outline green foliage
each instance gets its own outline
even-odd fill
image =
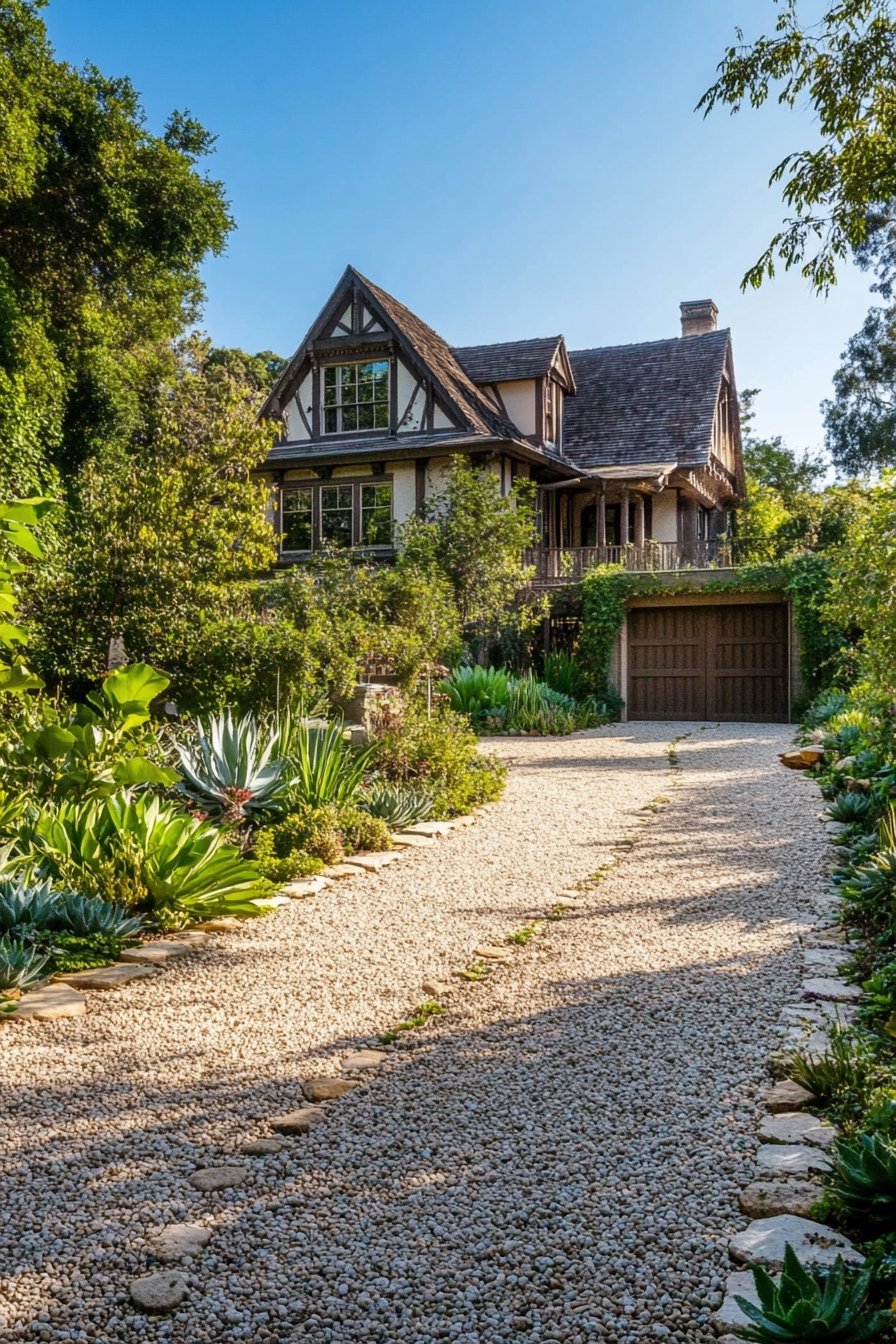
[[[578,649],[578,660],[590,691],[600,700],[611,706],[621,706],[621,701],[610,683],[610,671],[615,643],[624,624],[627,599],[631,591],[631,576],[619,565],[601,565],[593,567],[584,577],[581,586],[582,623]]]
[[[839,1344],[859,1344],[876,1339],[889,1322],[889,1313],[869,1309],[867,1301],[871,1280],[870,1268],[854,1274],[848,1274],[840,1255],[831,1269],[812,1271],[801,1265],[792,1247],[786,1245],[782,1273],[777,1283],[760,1265],[752,1268],[760,1306],[736,1295],[735,1301],[752,1324],[736,1330],[739,1337],[763,1344],[784,1344],[788,1341],[835,1341]]]
[[[506,770],[499,762],[479,754],[476,737],[466,719],[447,709],[437,710],[429,719],[418,707],[411,707],[401,728],[385,732],[375,745],[374,763],[382,776],[389,783],[409,785],[426,793],[432,800],[432,815],[439,819],[467,813],[476,806],[497,799],[503,791]]]
[[[870,1035],[854,1029],[844,1029],[838,1024],[831,1029],[827,1051],[820,1055],[796,1052],[788,1064],[788,1076],[812,1092],[819,1102],[844,1120],[854,1120],[864,1114],[870,1097],[882,1078]]]
[[[0,934],[0,991],[16,990],[26,991],[46,976],[50,967],[50,957],[30,944],[16,938]]]
[[[49,881],[31,882],[20,876],[0,878],[0,932],[19,932],[29,929],[63,931],[79,936],[101,934],[127,938],[135,935],[142,929],[142,922],[121,907],[96,898],[89,898],[75,892],[57,890]]]
[[[26,630],[15,621],[19,598],[17,579],[27,568],[22,556],[37,560],[44,554],[33,532],[50,506],[47,499],[31,498],[0,505],[0,692],[18,694],[42,688],[43,682],[17,656],[28,641]]]
[[[235,719],[229,711],[197,724],[195,740],[175,744],[182,776],[181,792],[216,818],[230,824],[242,822],[259,811],[277,810],[287,790],[286,763],[278,754],[281,744],[280,729],[261,726],[251,714]]]
[[[304,847],[308,842],[307,828],[295,822],[293,817],[287,817],[283,821],[259,830],[253,839],[253,857],[255,865],[264,877],[272,882],[279,884],[319,873],[325,865],[322,859],[307,852]]]
[[[385,820],[361,806],[350,805],[339,808],[338,825],[343,837],[347,853],[379,852],[393,848],[390,829]]]
[[[436,1000],[426,1000],[416,1008],[410,1017],[397,1023],[392,1029],[382,1034],[380,1038],[384,1044],[390,1044],[396,1040],[400,1034],[417,1029],[425,1025],[433,1017],[441,1015],[446,1011]]]
[[[315,807],[331,804],[343,807],[356,799],[372,758],[372,749],[354,750],[346,741],[341,723],[333,723],[322,729],[299,724],[286,748],[289,761],[289,793],[291,801]]]
[[[457,713],[466,715],[472,722],[479,723],[490,717],[502,717],[506,714],[509,691],[509,674],[501,668],[474,666],[459,666],[453,669],[449,675],[438,682],[436,690],[447,696],[451,709]]]
[[[870,796],[864,793],[843,791],[837,794],[829,804],[826,810],[831,819],[839,822],[848,823],[862,822],[870,816],[872,809],[872,800]]]
[[[264,893],[260,874],[215,827],[184,814],[159,799],[145,795],[135,798],[122,793],[84,804],[65,802],[42,812],[26,838],[44,874],[87,895],[113,900],[132,910],[146,911],[164,926],[175,927],[184,922],[228,914],[244,916],[261,913],[257,898]]]
[[[865,506],[853,519],[844,542],[833,553],[832,583],[826,605],[828,616],[846,629],[861,633],[858,642],[859,672],[884,691],[893,693],[893,668],[896,664],[896,606],[893,599],[896,585],[896,473],[885,472],[880,484],[867,491]]]
[[[861,1223],[866,1220],[885,1225],[889,1229],[896,1229],[896,1143],[893,1139],[877,1133],[863,1133],[848,1141],[842,1139],[837,1143],[833,1166],[827,1178],[828,1189],[848,1217]]]
[[[377,780],[367,786],[358,804],[374,816],[383,820],[392,831],[398,831],[411,824],[427,819],[432,813],[432,799],[421,790],[399,784],[390,785]]]
[[[108,965],[117,962],[126,942],[116,934],[102,933],[78,934],[63,932],[57,932],[52,934],[45,944],[54,972],[78,972]]]
[[[576,658],[564,651],[558,650],[546,654],[544,661],[544,681],[553,690],[577,700],[585,697],[589,691],[586,677]]]
[[[797,0],[784,0],[778,5],[774,33],[745,44],[743,32],[737,28],[737,45],[728,48],[719,67],[719,77],[697,105],[707,114],[718,105],[736,113],[744,106],[761,107],[771,98],[790,108],[808,104],[822,139],[816,148],[788,153],[772,171],[770,183],[780,183],[790,217],[741,282],[755,287],[774,276],[777,261],[800,270],[817,292],[825,294],[836,281],[837,268],[866,237],[868,209],[896,198],[896,114],[892,94],[894,23],[890,0],[839,0],[826,6],[818,22],[802,23]]]

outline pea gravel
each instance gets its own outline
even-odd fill
[[[776,764],[792,733],[782,726],[637,724],[561,739],[504,739],[497,748],[512,765],[507,795],[470,826],[376,873],[352,878],[197,950],[149,980],[91,998],[87,1017],[0,1028],[0,1338],[49,1340],[268,1341],[479,1341],[711,1340],[707,1317],[722,1295],[729,1237],[744,1225],[735,1196],[753,1177],[759,1113],[754,1101],[780,1010],[799,985],[798,918],[825,880],[816,786]],[[557,896],[609,862],[605,878],[483,981],[459,984],[443,1015],[401,1038],[381,1067],[328,1109],[323,1122],[276,1153],[247,1158],[245,1144],[269,1133],[265,1118],[303,1106],[302,1079],[329,1074],[423,1000],[422,983],[447,979],[482,944],[494,944],[551,907]],[[128,1297],[131,1281],[156,1270],[152,1237],[172,1222],[210,1227],[209,1246],[178,1266],[188,1282],[188,1298],[169,1316],[143,1315]],[[241,1187],[201,1194],[187,1180],[195,1170],[234,1162],[251,1171]],[[671,770],[666,746],[682,732],[679,772]]]

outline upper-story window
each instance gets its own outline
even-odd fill
[[[361,363],[326,365],[323,370],[323,431],[328,434],[379,429],[387,429],[389,424],[389,365],[387,361],[372,361]]]

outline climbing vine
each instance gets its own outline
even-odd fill
[[[848,636],[827,617],[825,604],[830,582],[829,564],[823,555],[807,554],[773,565],[742,566],[733,576],[707,582],[697,587],[685,581],[669,582],[656,573],[633,573],[618,565],[598,565],[587,573],[580,584],[581,629],[576,654],[594,695],[609,701],[619,700],[609,683],[614,647],[624,622],[628,600],[639,596],[698,594],[702,595],[780,591],[790,599],[800,639],[802,677],[806,698],[811,699],[832,680],[840,652]]]

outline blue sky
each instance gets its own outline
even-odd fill
[[[208,169],[224,181],[238,225],[225,255],[208,263],[205,325],[215,342],[291,354],[348,261],[398,297],[455,344],[564,333],[571,348],[653,339],[677,333],[679,301],[712,296],[734,334],[738,384],[761,388],[758,427],[799,447],[823,442],[819,407],[847,339],[859,327],[870,302],[867,277],[852,270],[827,301],[812,296],[798,275],[782,276],[758,292],[739,293],[739,280],[781,220],[781,202],[766,184],[771,168],[787,151],[815,143],[809,116],[776,108],[702,120],[693,110],[738,22],[751,34],[770,30],[772,0],[438,0],[166,0],[55,0],[44,13],[58,55],[77,64],[89,59],[109,74],[129,74],[142,96],[151,128],[160,130],[169,109],[188,107],[219,139]]]

